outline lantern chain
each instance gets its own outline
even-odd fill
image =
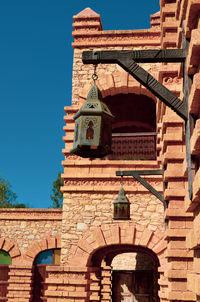
[[[98,76],[96,72],[97,66],[97,64],[94,64],[94,72],[92,76],[93,82],[94,80],[94,85],[96,85],[96,81],[98,78]]]
[[[121,176],[121,181],[120,182],[121,184],[121,188],[123,188],[123,176]]]

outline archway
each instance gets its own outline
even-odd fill
[[[21,253],[17,244],[10,239],[8,238],[2,238],[1,236],[0,241],[0,300],[2,297],[2,301],[7,295],[8,282],[9,274],[8,276],[9,270],[10,270],[9,265],[14,264],[17,262],[21,254]]]
[[[157,292],[157,285],[160,284],[159,296],[162,296],[166,294],[167,286],[167,280],[164,274],[167,264],[167,260],[165,257],[165,252],[167,245],[166,241],[164,239],[164,232],[160,229],[153,231],[141,225],[128,222],[124,222],[122,223],[117,223],[104,225],[100,227],[92,227],[83,233],[83,234],[76,246],[72,246],[70,250],[67,264],[71,266],[86,267],[88,268],[88,284],[89,288],[88,293],[88,299],[93,300],[91,299],[97,300],[101,296],[105,302],[110,302],[111,298],[111,288],[112,284],[111,279],[111,266],[112,260],[116,255],[129,252],[140,253],[147,255],[152,259],[155,267],[156,285],[154,288]]]
[[[135,253],[135,252],[130,253],[125,253],[119,254],[113,258],[111,265],[112,275],[112,301],[136,300],[137,301],[147,301],[151,300],[156,301],[158,300],[158,276],[157,265],[150,256],[144,253],[140,252]]]
[[[90,264],[91,266],[100,268],[99,274],[100,276],[100,281],[99,285],[102,289],[101,293],[104,297],[111,297],[113,302],[120,302],[124,301],[131,302],[135,301],[142,302],[156,302],[160,301],[158,295],[158,288],[159,290],[158,281],[159,277],[158,268],[160,265],[157,255],[151,250],[145,247],[128,244],[115,244],[99,249],[91,255]]]
[[[31,264],[32,264],[34,269],[33,278],[33,292],[31,302],[37,302],[42,301],[42,296],[44,295],[45,287],[44,283],[46,274],[46,267],[47,265],[58,264],[60,263],[60,256],[61,244],[60,237],[59,235],[55,237],[51,236],[46,238],[38,241],[33,242],[27,249],[26,253],[25,254],[30,263]]]

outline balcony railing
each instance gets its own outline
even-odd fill
[[[107,157],[108,159],[115,160],[155,160],[156,158],[156,132],[144,132],[142,133],[113,133],[112,136],[112,149],[113,153]]]

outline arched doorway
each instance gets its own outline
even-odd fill
[[[148,255],[144,253],[135,253],[127,253],[119,254],[113,258],[111,265],[112,273],[112,301],[122,301],[126,300],[142,302],[156,301],[157,291],[157,268],[154,263],[153,259]]]
[[[97,250],[92,256],[90,260],[90,266],[96,267],[100,267],[101,288],[101,296],[109,297],[110,296],[113,302],[159,302],[158,291],[159,288],[158,283],[159,275],[158,273],[159,261],[155,253],[151,250],[145,247],[126,244],[120,244],[116,245],[111,245]]]

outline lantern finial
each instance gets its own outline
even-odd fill
[[[130,203],[127,197],[126,196],[123,186],[123,177],[121,177],[121,187],[119,191],[118,195],[115,201],[113,202],[114,206],[114,217],[112,218],[120,220],[122,219],[124,220],[126,219],[130,219]]]

